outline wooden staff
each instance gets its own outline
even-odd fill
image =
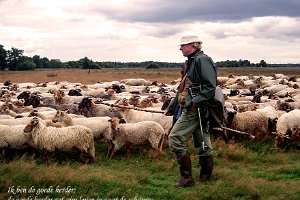
[[[213,128],[213,129],[218,131],[222,131],[222,129],[225,130],[231,131],[236,133],[241,134],[247,135],[254,139],[256,137],[246,132],[240,131],[226,127],[222,126],[219,128]]]
[[[136,107],[128,106],[113,104],[102,102],[99,103],[102,104],[103,104],[108,106],[121,108],[130,109],[141,111],[155,113],[159,113],[163,114],[165,112],[163,111],[153,110],[149,110]]]
[[[130,109],[141,111],[155,113],[159,113],[163,114],[165,112],[163,111],[153,110],[149,110],[136,107],[128,106],[113,104],[102,102],[99,103],[102,104],[103,104],[108,106],[121,108]],[[230,131],[240,134],[242,134],[250,136],[251,138],[255,138],[256,137],[246,132],[244,132],[233,129],[226,127],[222,126],[219,128],[213,128],[213,129],[218,131],[222,131],[223,130],[221,129]]]

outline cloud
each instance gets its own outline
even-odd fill
[[[239,23],[214,23],[209,26],[206,26],[205,30],[217,39],[222,39],[230,37],[236,37],[240,36],[245,37],[250,37],[264,39],[273,39],[284,40],[290,42],[297,42],[300,38],[300,31],[298,27],[300,26],[300,19],[295,18],[283,17],[255,17],[248,21],[244,21]]]
[[[230,2],[223,0],[201,0],[203,1],[195,0],[184,1],[178,0],[167,1],[155,0],[150,1],[142,0],[134,0],[130,1],[124,1],[121,7],[117,6],[113,6],[113,4],[107,4],[103,6],[102,4],[92,4],[90,9],[97,13],[105,14],[108,18],[131,22],[145,22],[149,23],[164,22],[170,23],[181,22],[204,21],[239,21],[252,18],[253,17],[276,16],[299,17],[300,15],[299,11],[300,3],[298,0],[242,0]]]
[[[140,61],[151,60],[158,61],[179,62],[184,60],[178,45],[181,36],[194,34],[200,36],[203,41],[203,49],[217,61],[231,59],[247,59],[254,62],[264,59],[268,62],[300,62],[299,52],[300,22],[300,3],[296,0],[241,0],[232,2],[217,0],[193,0],[185,1],[177,0],[153,1],[139,0],[74,0],[70,1],[58,0],[0,0],[0,42],[7,50],[13,46],[24,50],[25,54],[30,56],[37,55],[60,59],[64,61],[81,59],[86,56],[96,61]]]

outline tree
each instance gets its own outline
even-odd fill
[[[36,68],[43,68],[42,60],[39,55],[34,55],[32,58],[32,59],[36,66]]]
[[[25,51],[12,47],[12,49],[7,51],[8,57],[8,64],[9,70],[18,70],[18,68],[17,67],[20,62],[20,61],[23,56],[23,52]]]
[[[260,63],[259,62],[257,66],[260,67],[267,67],[267,63],[263,60],[261,60]]]
[[[49,67],[52,68],[63,68],[64,66],[64,64],[58,59],[51,59],[49,62]]]
[[[50,62],[48,58],[47,57],[43,57],[41,60],[42,67],[45,68],[49,68],[50,67],[50,63],[48,62]]]
[[[0,44],[0,69],[2,70],[6,68],[7,67],[7,63],[6,59],[7,55],[7,51],[5,50],[3,45]]]
[[[156,63],[152,63],[148,65],[147,64],[146,69],[159,69],[160,68],[159,64]]]
[[[36,65],[33,61],[27,60],[23,62],[18,64],[18,67],[17,65],[18,70],[34,70],[36,67]]]
[[[87,57],[83,57],[85,58],[80,59],[80,61],[82,65],[82,69],[90,69],[92,63],[91,59],[90,61]]]

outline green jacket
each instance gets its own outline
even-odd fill
[[[192,99],[189,93],[186,94],[185,99],[185,107],[189,109],[192,105],[192,102],[196,104],[199,108],[204,108],[208,106],[208,100],[214,98],[217,81],[217,72],[216,67],[212,59],[201,51],[195,52],[195,54],[188,58],[188,63],[187,76],[192,83],[193,84],[201,84],[201,92],[197,96]],[[174,114],[178,105],[178,91],[176,96],[171,102],[168,108],[169,112]]]

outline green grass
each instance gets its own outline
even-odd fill
[[[179,179],[178,164],[173,159],[172,151],[166,149],[165,154],[156,159],[151,159],[143,148],[134,148],[131,155],[127,155],[125,150],[119,150],[115,158],[109,161],[105,156],[107,147],[101,140],[96,146],[96,160],[94,164],[83,165],[73,157],[65,157],[66,155],[57,158],[53,164],[48,165],[41,159],[34,159],[30,156],[24,156],[20,158],[13,158],[10,162],[1,161],[0,166],[0,199],[19,198],[34,199],[35,197],[42,198],[81,199],[85,198],[94,199],[129,199],[192,199],[293,199],[300,199],[300,155],[298,151],[291,148],[288,152],[272,148],[272,145],[255,141],[245,142],[225,144],[222,140],[213,139],[215,163],[212,180],[203,184],[197,180],[199,175],[198,157],[191,146],[191,156],[193,167],[193,176],[197,181],[193,187],[179,189],[174,187],[174,183]],[[11,193],[10,187],[20,188],[15,194]],[[265,150],[257,151],[259,146]]]

